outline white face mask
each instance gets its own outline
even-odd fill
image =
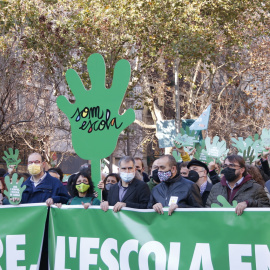
[[[120,172],[120,176],[123,181],[127,183],[131,182],[134,178],[135,176],[135,174],[133,173]]]

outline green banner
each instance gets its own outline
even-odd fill
[[[210,270],[214,269],[221,270],[248,270],[255,269],[262,270],[270,269],[270,232],[269,228],[270,220],[270,209],[247,209],[242,216],[237,216],[233,209],[179,209],[169,217],[166,211],[162,216],[150,210],[125,210],[115,213],[110,209],[105,213],[96,206],[86,210],[79,207],[65,206],[61,209],[52,208],[50,212],[49,235],[49,247],[50,269],[59,270],[120,269],[127,270],[149,269],[168,270],[188,269],[193,270],[201,269]]]
[[[45,204],[30,204],[26,206],[21,205],[16,207],[12,206],[0,206],[0,270],[37,270],[38,269],[45,224],[47,213],[47,208]]]

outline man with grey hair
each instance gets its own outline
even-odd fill
[[[129,156],[125,156],[120,159],[118,164],[119,168],[119,173],[122,180],[115,184],[110,188],[108,195],[108,201],[102,202],[100,206],[102,210],[107,211],[109,206],[113,206],[113,211],[116,212],[120,211],[124,207],[137,208],[142,209],[146,209],[150,196],[150,192],[149,188],[146,183],[135,178],[135,160]]]

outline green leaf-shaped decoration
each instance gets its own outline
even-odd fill
[[[220,204],[216,203],[212,203],[211,206],[211,208],[222,208],[220,207],[227,208],[235,208],[237,205],[238,204],[237,201],[233,200],[235,201],[232,201],[232,206],[222,195],[218,195],[217,197],[217,201],[218,200]]]
[[[9,200],[10,204],[17,205],[15,204],[19,204],[22,198],[22,194],[23,192],[26,188],[26,186],[21,187],[22,184],[24,179],[25,178],[21,177],[18,183],[16,183],[18,179],[18,174],[16,173],[15,172],[12,176],[12,180],[10,183],[10,178],[9,176],[5,176],[5,181],[8,191],[5,190],[4,193],[7,197]]]

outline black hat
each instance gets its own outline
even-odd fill
[[[193,159],[188,163],[187,168],[189,169],[190,167],[194,165],[195,166],[203,167],[207,172],[208,174],[209,172],[208,166],[204,163],[198,160],[194,159]]]

